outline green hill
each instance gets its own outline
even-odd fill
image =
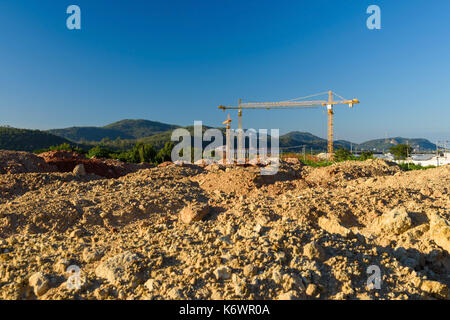
[[[294,131],[295,132],[290,132],[284,135],[280,136],[280,148],[285,152],[300,152],[303,150],[303,146],[305,146],[306,150],[311,150],[311,148],[315,151],[326,151],[327,147],[327,140],[306,132],[302,132]],[[342,148],[350,149],[351,142],[343,140],[338,140],[333,143],[334,148]]]
[[[166,142],[170,141],[173,130],[173,129],[167,131],[155,134],[151,136],[143,138],[138,140],[147,144],[150,144],[157,148],[162,148]],[[194,141],[193,143],[194,127],[192,126],[188,126],[186,127],[182,127],[189,131],[192,137],[191,142],[193,147]],[[203,126],[202,129],[202,133],[203,133],[207,130],[213,128],[208,126]],[[218,129],[221,130],[223,134],[223,140],[225,143],[225,131],[222,127]],[[203,147],[204,147],[212,142],[209,141],[204,141],[203,143]]]
[[[399,137],[394,138],[380,139],[376,139],[365,142],[358,145],[358,148],[364,150],[378,151],[382,152],[383,150],[386,152],[393,146],[399,144],[405,144],[407,143],[413,147],[417,151],[431,151],[436,150],[436,145],[430,142],[429,140],[421,138],[410,139]]]
[[[48,130],[48,132],[70,140],[76,142],[82,142],[86,141],[91,142],[97,142],[105,139],[114,140],[118,138],[125,140],[129,140],[138,139],[151,136],[178,128],[178,126],[152,121],[139,119],[135,120],[127,119],[112,123],[103,127],[72,127],[60,129],[56,129]]]
[[[132,120],[126,119],[107,125],[102,128],[108,129],[112,129],[121,132],[137,139],[152,136],[152,135],[164,132],[178,128],[179,126],[167,124],[159,122],[152,121],[139,119],[137,120]]]
[[[69,127],[71,128],[60,129],[56,129],[48,130],[47,132],[76,142],[87,141],[100,141],[103,139],[107,138],[111,140],[114,140],[118,138],[125,139],[135,139],[135,137],[127,134],[118,130],[99,127]]]
[[[15,128],[7,127],[0,127],[0,149],[20,151],[26,151],[31,152],[35,150],[40,149],[47,148],[54,145],[59,145],[63,143],[71,143],[71,142],[63,138],[44,131],[36,130],[19,129]]]

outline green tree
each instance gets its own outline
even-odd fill
[[[50,146],[49,148],[39,149],[34,151],[34,153],[39,154],[44,152],[53,151],[64,151],[75,152],[80,154],[84,154],[85,152],[82,148],[76,147],[68,143],[63,143],[59,145]]]
[[[360,155],[359,160],[360,160],[364,161],[368,159],[372,159],[374,158],[373,156],[373,152],[369,151],[362,151]]]
[[[145,163],[143,162],[151,163],[155,161],[156,154],[156,150],[151,145],[143,144],[142,142],[137,144],[129,151],[129,161],[135,163]]]
[[[99,147],[101,146],[95,146],[88,151],[87,156],[89,158],[95,157],[98,158],[109,158],[112,156],[109,156],[113,153],[110,149]]]
[[[395,159],[397,160],[401,160],[406,159],[406,157],[410,155],[412,151],[413,150],[411,146],[404,144],[398,144],[394,146],[393,146],[389,149],[392,154],[393,154]]]
[[[161,163],[167,161],[171,161],[171,153],[174,147],[174,144],[171,140],[170,142],[166,142],[164,147],[162,149],[161,148],[157,154],[155,159],[157,163]]]
[[[340,148],[335,152],[334,157],[335,161],[342,161],[349,160],[353,159],[353,157],[351,153],[348,149],[342,148]]]

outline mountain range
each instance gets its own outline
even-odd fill
[[[101,144],[117,149],[129,147],[137,142],[143,142],[152,145],[157,148],[163,147],[166,142],[170,140],[172,131],[177,128],[185,128],[193,134],[193,126],[184,127],[176,125],[141,119],[136,120],[126,119],[100,127],[73,127],[43,131],[22,129],[7,127],[0,127],[0,149],[32,151],[63,143],[71,143],[86,148]],[[377,152],[387,151],[392,145],[407,143],[418,151],[431,151],[436,149],[436,145],[425,139],[411,139],[396,137],[395,138],[379,139],[372,140],[359,144],[344,140],[334,141],[334,147],[358,150],[369,150]],[[327,140],[306,132],[293,131],[280,136],[279,144],[282,152],[302,152],[303,148],[307,151],[321,152],[327,150]],[[203,125],[203,130],[211,128]],[[223,134],[225,129],[219,128]]]
[[[56,129],[48,130],[47,132],[70,140],[75,142],[92,141],[90,142],[100,141],[106,138],[112,140],[114,140],[118,138],[128,140],[138,139],[173,130],[179,127],[179,126],[152,121],[139,119],[140,120],[132,120],[126,119],[101,127],[73,127],[61,129]]]

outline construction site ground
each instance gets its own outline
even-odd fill
[[[10,154],[10,161],[4,164],[0,176],[0,299],[448,299],[450,279],[450,166],[406,172],[395,164],[381,160],[348,161],[321,168],[306,167],[299,163],[282,163],[277,174],[272,176],[261,176],[259,167],[229,167],[215,164],[206,166],[166,164],[155,168],[136,168],[118,178],[107,178],[92,173],[82,174],[60,171],[31,155],[19,154],[22,160]],[[73,288],[67,283],[74,265],[79,269],[80,286]],[[29,157],[31,162],[19,170],[13,164]],[[380,282],[369,280],[376,270],[380,270]]]

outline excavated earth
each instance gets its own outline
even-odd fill
[[[405,172],[395,164],[379,160],[370,160],[362,162],[344,162],[321,168],[312,168],[293,163],[283,163],[275,176],[261,176],[259,167],[230,167],[219,165],[200,166],[167,164],[156,168],[142,169],[117,178],[107,178],[90,173],[79,175],[68,172],[28,172],[23,164],[16,172],[0,174],[0,299],[448,299],[450,280],[450,166],[418,171]],[[379,269],[380,281],[370,281]]]

